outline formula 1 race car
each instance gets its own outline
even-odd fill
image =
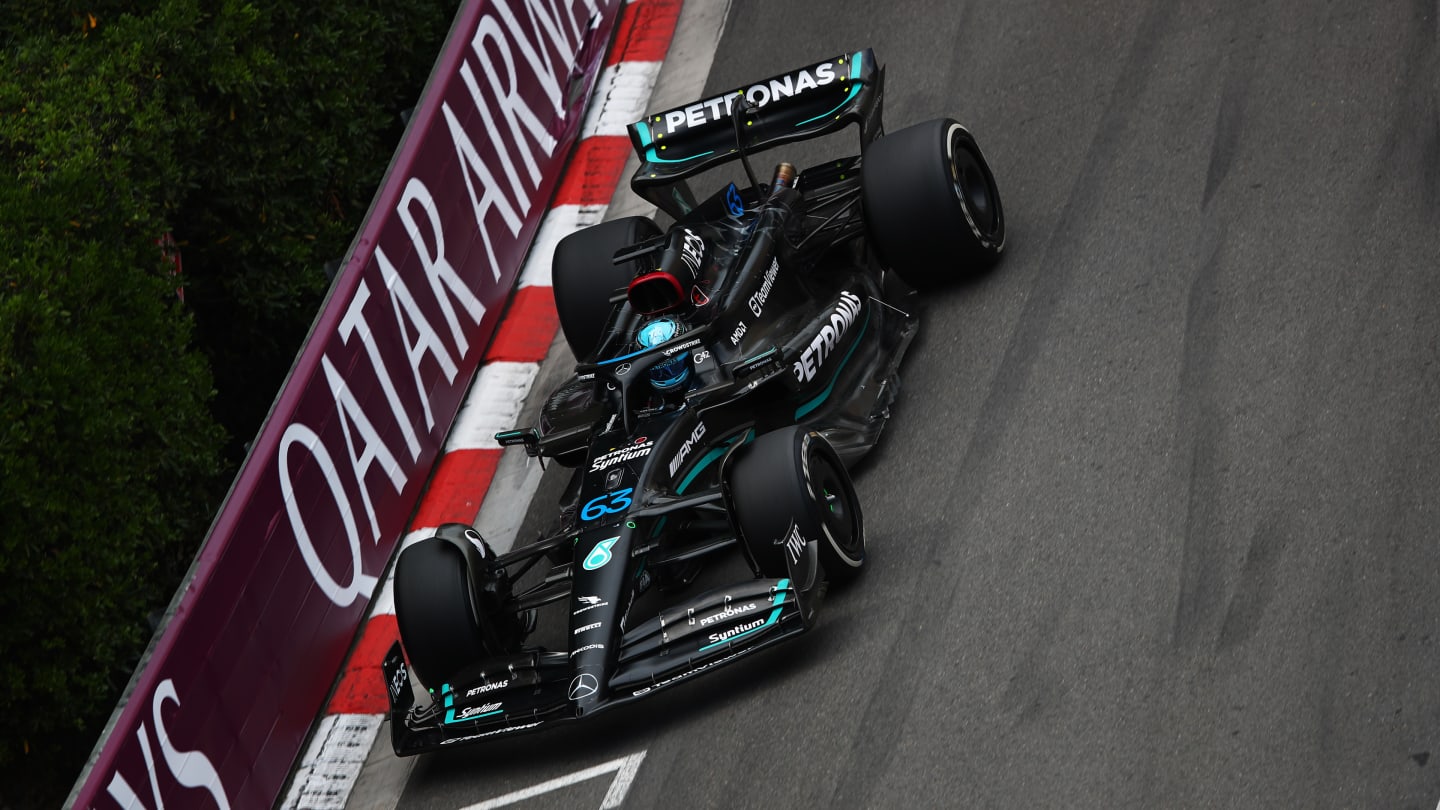
[[[881,121],[884,71],[864,49],[633,123],[628,132],[642,162],[630,186],[675,221],[665,232],[648,217],[608,221],[568,236],[555,249],[553,286],[561,328],[578,361],[574,376],[547,400],[537,427],[504,432],[496,439],[574,469],[557,528],[539,541],[497,556],[472,527],[452,523],[401,552],[393,585],[401,640],[384,660],[395,750],[401,756],[574,719],[633,700],[803,632],[812,626],[824,588],[856,578],[867,560],[862,512],[847,468],[874,446],[888,417],[900,362],[918,324],[902,297],[989,266],[1004,247],[1004,220],[995,180],[972,135],[954,120],[934,120],[884,136]],[[755,152],[839,131],[858,124],[862,153],[797,172],[780,162],[766,186],[757,181],[749,156]],[[731,183],[698,202],[685,180],[732,159],[743,164],[749,187]],[[750,578],[694,593],[701,567],[738,550]],[[540,608],[555,605],[566,613],[561,650],[526,645]]]

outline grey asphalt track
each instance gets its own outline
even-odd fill
[[[1440,293],[1440,74],[1436,2],[1073,0],[872,3],[735,0],[706,90],[720,91],[838,53],[871,45],[885,64],[889,129],[948,114],[970,126],[995,169],[1008,215],[1009,249],[997,271],[927,297],[894,416],[879,449],[856,473],[869,528],[872,567],[856,586],[831,596],[814,634],[589,723],[421,759],[399,806],[452,810],[641,750],[647,752],[623,808],[896,807],[1435,807],[1440,797]],[[607,778],[544,794],[518,808],[600,807]]]

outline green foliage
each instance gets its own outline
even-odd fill
[[[125,683],[148,636],[146,614],[165,604],[187,565],[219,499],[222,433],[207,408],[213,387],[204,357],[190,346],[191,319],[181,310],[155,238],[167,227],[160,211],[165,191],[184,176],[174,159],[176,131],[187,123],[167,109],[165,93],[146,72],[153,56],[140,42],[102,51],[84,34],[26,40],[7,53],[0,93],[0,149],[16,182],[0,187],[0,565],[0,647],[10,652],[0,664],[0,711],[7,719],[0,749],[3,790],[10,802],[55,806]]]
[[[221,419],[239,440],[248,440],[266,412],[328,286],[323,265],[343,256],[364,215],[404,128],[398,112],[415,104],[456,9],[454,3],[360,3],[320,14],[302,3],[261,14],[243,6],[193,26],[205,58],[185,70],[192,80],[190,98],[204,134],[183,157],[194,189],[174,213],[175,233],[183,241],[190,278],[187,295],[197,313],[203,341],[216,369]]]
[[[0,182],[0,616],[0,717],[0,807],[55,807],[70,786],[149,638],[146,619],[168,602],[203,537],[233,472],[223,451],[226,432],[243,442],[257,429],[309,327],[327,285],[322,266],[345,253],[403,130],[397,113],[415,103],[455,12],[455,0],[397,4],[358,0],[329,4],[322,12],[305,3],[253,5],[235,0],[157,0],[132,13],[133,3],[18,0],[0,20],[0,158],[8,179]],[[155,241],[168,232],[179,241],[186,275],[178,279]]]

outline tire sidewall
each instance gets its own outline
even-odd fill
[[[857,493],[840,457],[831,444],[818,433],[812,431],[804,434],[801,440],[802,475],[808,496],[806,504],[811,511],[811,522],[819,527],[817,541],[820,547],[820,560],[830,581],[846,582],[860,572],[866,560],[863,515]],[[851,539],[847,548],[832,532],[830,522],[825,517],[823,504],[826,498],[823,482],[816,480],[822,464],[834,473],[834,483],[842,490],[839,494],[843,501],[844,517],[848,520]]]
[[[726,473],[732,517],[746,552],[764,577],[789,576],[806,589],[818,581],[817,562],[829,578],[841,580],[852,578],[864,564],[863,520],[856,493],[838,453],[822,435],[793,426],[762,435],[732,465]],[[824,512],[826,502],[820,472],[828,470],[844,501],[844,515],[852,522],[853,548],[844,550],[827,524]],[[805,551],[799,554],[787,553],[786,542],[795,538],[805,542]]]
[[[952,176],[952,182],[958,183],[958,178],[954,176],[958,169],[956,148],[968,149],[974,156],[987,186],[987,193],[995,210],[996,226],[992,234],[985,232],[978,224],[973,213],[957,192],[953,198],[956,207],[969,227],[972,237],[986,251],[997,255],[1004,250],[1005,236],[1003,210],[993,173],[971,132],[960,123],[947,119],[948,126],[944,138],[946,165]]]

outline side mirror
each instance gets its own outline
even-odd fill
[[[537,429],[533,428],[497,432],[495,436],[496,441],[503,447],[522,445],[528,456],[535,457],[539,455],[540,438]]]

